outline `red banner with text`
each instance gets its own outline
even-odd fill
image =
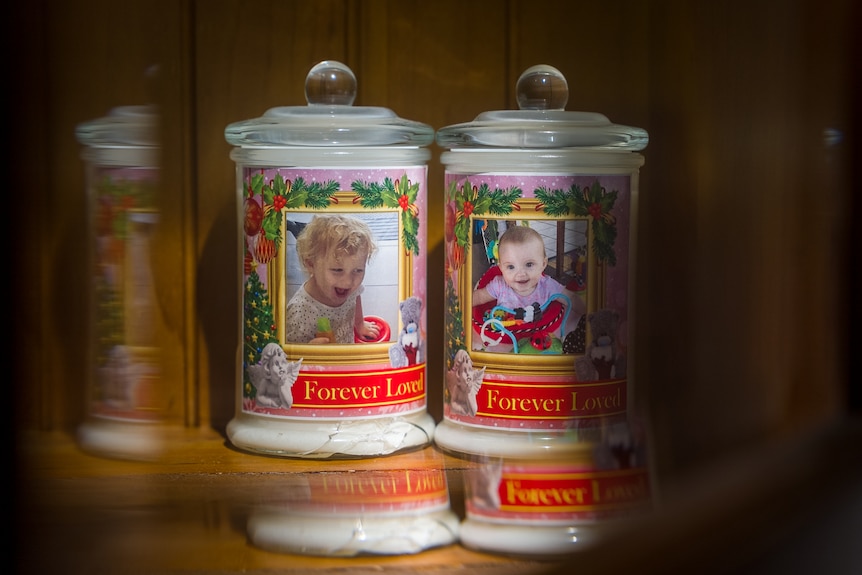
[[[515,419],[558,419],[565,420],[579,418],[606,417],[625,413],[627,400],[626,387],[626,380],[613,380],[591,383],[564,384],[546,383],[526,383],[507,381],[498,381],[486,378],[483,381],[477,397],[477,416],[494,418]]]
[[[424,364],[399,369],[363,372],[301,372],[292,388],[294,400],[293,409],[313,409],[318,410],[391,406],[425,400],[426,388]]]

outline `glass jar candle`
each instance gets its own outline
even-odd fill
[[[408,465],[384,469],[356,469],[318,473],[290,474],[262,479],[261,493],[265,494],[254,508],[247,523],[247,532],[252,545],[274,552],[336,557],[348,557],[363,554],[390,555],[413,554],[429,549],[455,543],[458,539],[459,519],[450,508],[446,471],[442,468],[413,467]]]
[[[159,221],[156,196],[159,180],[158,116],[152,106],[122,106],[111,109],[107,116],[82,123],[76,129],[77,140],[84,146],[81,153],[86,171],[90,311],[88,333],[88,378],[85,421],[77,429],[81,447],[96,454],[119,458],[150,459],[162,450],[157,424],[162,420],[161,349],[158,343],[159,316],[156,293],[153,241]]]
[[[434,140],[432,127],[400,118],[385,107],[353,107],[357,84],[353,72],[341,62],[324,61],[311,68],[305,83],[308,106],[273,107],[260,118],[233,123],[225,131],[237,169],[237,185],[241,290],[236,414],[227,427],[228,438],[238,448],[263,454],[311,458],[380,456],[430,444],[435,425],[426,408],[426,192],[428,145]]]
[[[597,439],[603,421],[627,418],[632,393],[632,288],[639,167],[649,138],[643,129],[612,124],[602,114],[563,111],[568,99],[568,83],[556,68],[539,65],[524,71],[517,83],[519,110],[483,112],[472,122],[450,126],[437,131],[437,142],[448,150],[440,156],[445,168],[445,361],[444,418],[436,429],[435,442],[440,448],[457,454],[506,457],[532,457],[539,453],[566,452],[574,442]]]
[[[475,464],[465,472],[465,517],[461,524],[460,542],[467,547],[497,554],[551,558],[583,550],[602,542],[628,522],[649,513],[653,507],[652,484],[644,428],[635,422],[612,423],[606,421],[597,440],[570,443],[567,451],[557,450],[553,458],[540,453],[531,458],[473,457]]]

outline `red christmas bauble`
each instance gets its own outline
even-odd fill
[[[457,217],[456,208],[454,203],[447,203],[444,207],[444,237],[446,242],[452,242],[455,238],[455,234],[454,230]]]
[[[260,232],[263,218],[263,210],[258,202],[253,198],[246,198],[244,201],[244,220],[243,225],[246,235],[250,236],[254,236]]]
[[[276,251],[275,242],[261,234],[255,247],[255,260],[261,264],[267,264],[274,258]]]
[[[244,256],[243,265],[243,270],[245,275],[250,275],[252,270],[253,257],[250,252],[246,251]]]

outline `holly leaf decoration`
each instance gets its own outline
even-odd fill
[[[600,262],[605,261],[610,265],[616,265],[614,246],[617,235],[616,221],[612,211],[618,196],[618,191],[607,192],[605,188],[596,180],[591,186],[582,190],[577,186],[573,185],[569,191],[573,215],[592,218],[593,224],[593,251]]]
[[[510,214],[514,209],[518,209],[516,205],[517,200],[522,196],[522,190],[515,186],[504,189],[496,188],[492,191],[486,183],[476,186],[470,184],[469,180],[465,180],[463,185],[459,187],[454,181],[449,187],[449,196],[454,199],[456,210],[454,233],[457,243],[463,247],[469,246],[471,235],[470,220],[471,216],[491,215],[502,216]]]
[[[262,172],[258,173],[251,177],[248,187],[249,197],[256,195],[263,195],[263,190],[265,183],[265,179]]]
[[[325,209],[332,203],[336,202],[334,195],[339,189],[339,185],[337,181],[331,180],[323,183],[315,182],[311,184],[306,184],[302,178],[297,178],[294,182],[294,190],[299,189],[303,194],[303,206],[308,208],[317,209]]]
[[[280,247],[282,240],[281,228],[284,215],[282,210],[299,208],[324,209],[335,201],[334,194],[340,189],[337,181],[331,180],[323,183],[315,182],[308,185],[300,176],[292,181],[284,179],[280,173],[276,173],[271,181],[267,182],[262,172],[251,177],[247,188],[250,196],[257,194],[261,195],[263,206],[263,218],[261,227],[266,237],[274,241],[276,249]]]
[[[419,245],[417,237],[419,226],[418,218],[410,215],[409,211],[402,211],[400,216],[404,235],[404,248],[407,253],[412,253],[417,256],[419,252]]]
[[[383,187],[390,178],[386,178],[382,184],[376,182],[368,183],[357,181],[352,182],[351,188],[357,195],[362,206],[369,209],[374,209],[383,207],[382,193]]]
[[[409,205],[414,205],[418,197],[419,189],[418,183],[412,184],[405,174],[404,174],[399,182],[396,183],[396,189],[405,196],[406,200],[403,202]]]
[[[559,190],[550,190],[544,187],[539,188],[534,191],[535,196],[540,202],[540,206],[536,209],[543,209],[548,216],[556,217],[568,215],[574,211],[574,203],[573,196],[581,192],[578,185],[573,185],[569,191]]]
[[[405,172],[400,179],[394,181],[388,177],[384,178],[383,182],[373,182],[369,183],[357,180],[351,183],[351,189],[358,195],[356,200],[363,207],[367,209],[377,209],[383,207],[398,209],[403,235],[405,252],[419,254],[419,243],[417,237],[419,230],[418,208],[415,203],[418,197],[419,189],[419,184],[410,182]]]
[[[261,227],[265,237],[274,241],[275,243],[276,250],[279,248],[282,240],[280,226],[281,226],[280,213],[272,208],[272,203],[267,203],[264,199],[264,215]]]
[[[401,181],[394,182],[389,178],[385,178],[383,185],[380,192],[380,198],[384,206],[389,207],[398,207],[399,205],[398,199],[400,196],[400,192],[396,189],[396,185]]]
[[[409,253],[419,254],[419,247],[417,237],[419,230],[418,208],[415,203],[418,197],[419,187],[418,183],[411,183],[405,173],[400,180],[395,182],[395,189],[396,201],[401,209],[401,219],[404,237],[405,250]]]
[[[522,196],[522,190],[516,186],[504,189],[496,189],[490,193],[490,201],[488,204],[487,212],[483,211],[479,212],[481,215],[487,213],[493,215],[507,215],[512,213],[515,202]]]
[[[609,265],[614,266],[616,262],[615,252],[613,248],[617,234],[617,229],[615,225],[608,224],[602,220],[595,220],[593,230],[594,240],[594,252],[600,261],[607,261]]]

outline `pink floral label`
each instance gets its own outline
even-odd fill
[[[241,214],[243,299],[242,322],[242,409],[246,412],[284,418],[341,418],[417,412],[425,409],[426,326],[426,166],[403,168],[336,169],[244,168]]]
[[[148,421],[158,419],[161,407],[159,398],[161,378],[155,319],[157,312],[152,264],[153,258],[151,242],[158,224],[158,215],[155,210],[155,193],[158,181],[158,169],[124,167],[120,168],[96,168],[89,175],[89,207],[92,226],[91,263],[92,317],[91,334],[92,372],[88,403],[90,415],[123,420]]]

